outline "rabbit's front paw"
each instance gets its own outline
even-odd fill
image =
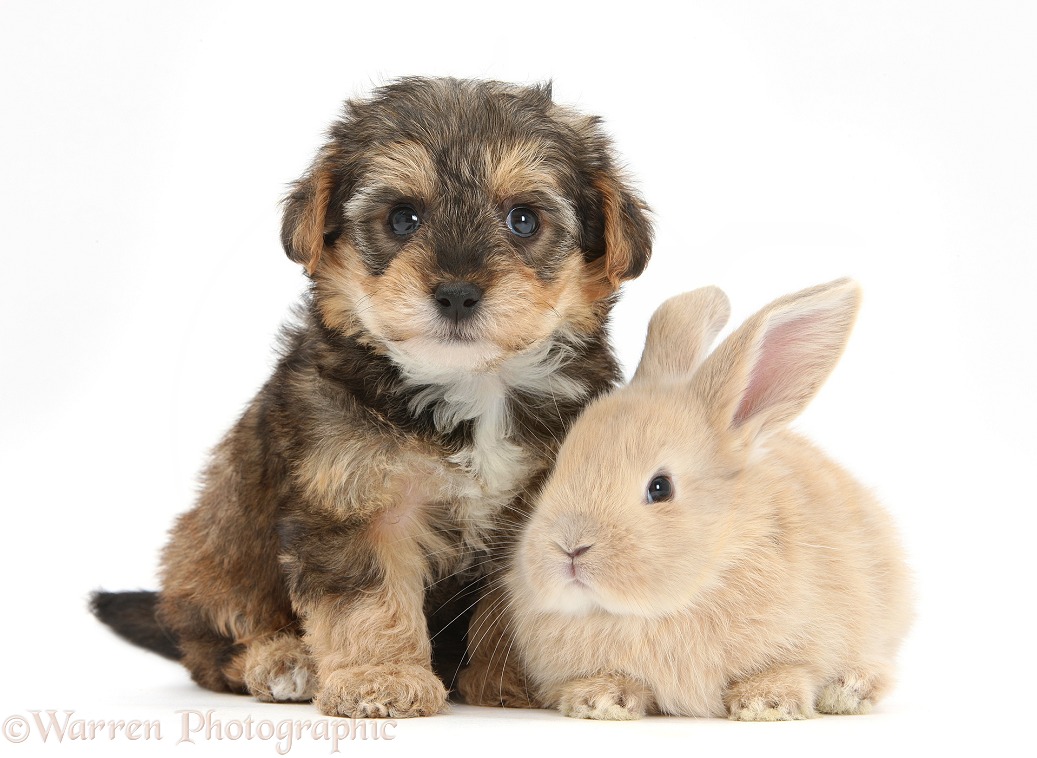
[[[824,686],[817,697],[816,708],[820,713],[848,715],[868,713],[886,686],[886,677],[863,670],[853,670]]]
[[[558,708],[563,715],[571,717],[604,720],[634,720],[643,717],[654,704],[653,696],[644,684],[628,676],[615,674],[607,674],[569,682],[561,687],[558,693]]]
[[[724,699],[731,719],[739,721],[785,721],[806,719],[814,716],[810,675],[805,668],[794,666],[781,666],[766,670],[729,687]]]

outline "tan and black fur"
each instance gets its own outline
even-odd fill
[[[554,104],[548,87],[525,88],[495,82],[413,78],[396,81],[363,100],[351,100],[307,173],[295,185],[285,205],[282,240],[289,258],[303,266],[312,283],[295,324],[286,329],[277,369],[214,452],[197,505],[178,519],[162,557],[162,587],[157,597],[148,593],[100,593],[93,598],[97,615],[134,642],[179,658],[201,686],[274,700],[314,700],[330,715],[403,717],[436,713],[446,701],[447,689],[433,670],[431,639],[459,638],[449,623],[474,605],[479,578],[494,568],[574,418],[587,402],[613,386],[620,376],[604,330],[619,284],[640,274],[650,255],[651,231],[644,204],[622,179],[598,121]],[[464,689],[469,701],[500,704],[522,689],[519,675],[499,669],[498,644],[473,645]],[[510,210],[531,208],[540,222],[534,234],[520,237],[509,225]],[[448,644],[436,649],[438,667],[449,686],[461,654]],[[403,236],[392,221],[400,207],[421,222]],[[474,293],[459,306],[443,286]]]

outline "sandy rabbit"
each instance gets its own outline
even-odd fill
[[[538,697],[570,717],[633,720],[648,713],[728,717],[746,721],[803,719],[818,713],[863,714],[889,688],[895,655],[912,617],[907,568],[889,517],[864,488],[812,444],[786,429],[826,380],[844,348],[858,308],[859,288],[845,278],[783,297],[758,312],[706,357],[708,347],[729,318],[728,298],[717,288],[701,289],[667,300],[652,317],[642,361],[631,383],[587,407],[564,442],[554,470],[521,537],[507,578],[516,646]]]

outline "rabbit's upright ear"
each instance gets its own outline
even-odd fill
[[[673,378],[689,378],[703,361],[713,340],[728,321],[730,308],[727,296],[718,287],[706,287],[669,298],[654,313],[649,323],[644,351],[632,382]]]
[[[780,428],[798,415],[812,398],[832,371],[846,344],[859,307],[860,293],[858,285],[849,279],[841,279],[781,298],[764,308],[728,337],[704,363],[693,379],[693,389],[702,397],[717,428],[743,433],[747,441]]]

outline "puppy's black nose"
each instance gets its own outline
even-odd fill
[[[466,319],[473,315],[483,295],[483,290],[478,286],[469,282],[447,282],[438,286],[434,293],[434,297],[440,313],[446,318],[456,323]]]

